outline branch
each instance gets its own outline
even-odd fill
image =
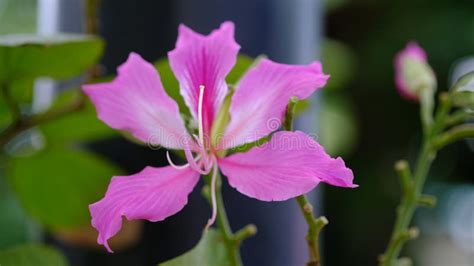
[[[39,114],[26,117],[18,117],[16,121],[15,121],[3,131],[0,134],[0,147],[2,147],[17,136],[20,133],[26,130],[34,127],[44,123],[47,123],[83,108],[85,104],[85,98],[83,94],[80,94],[74,101],[67,105],[62,106]]]
[[[457,126],[447,131],[439,136],[433,141],[433,145],[436,150],[440,149],[449,144],[462,139],[467,138],[473,138],[474,136],[474,124],[462,124],[464,125]]]
[[[459,110],[455,112],[446,119],[445,123],[445,127],[449,127],[452,126],[457,125],[464,122],[469,119],[474,119],[474,112],[472,111],[466,110],[462,109],[464,110]]]
[[[320,254],[319,247],[319,236],[322,229],[328,224],[328,220],[323,216],[316,218],[313,213],[313,207],[305,195],[301,195],[295,198],[308,225],[308,232],[306,238],[307,243],[309,252],[309,260],[307,264],[309,266],[320,266],[321,264]],[[298,101],[298,98],[292,97],[289,102],[285,116],[285,120],[283,124],[284,129],[288,131],[293,131],[293,123],[295,107]]]

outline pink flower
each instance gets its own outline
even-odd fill
[[[404,50],[400,51],[395,57],[394,63],[395,71],[395,82],[401,96],[409,100],[415,101],[419,100],[421,90],[425,89],[434,90],[436,86],[436,79],[434,74],[427,62],[427,56],[424,50],[415,42],[409,42]]]
[[[168,158],[170,166],[157,168],[149,167],[134,175],[113,177],[104,198],[90,206],[93,226],[99,231],[98,242],[111,251],[107,241],[121,229],[122,215],[129,219],[145,219],[151,221],[160,221],[178,212],[186,205],[188,195],[196,185],[200,176],[213,172],[211,187],[214,210],[207,226],[212,224],[216,216],[215,195],[215,183],[219,168],[227,177],[230,185],[245,195],[264,201],[283,201],[310,191],[320,182],[343,187],[354,187],[352,171],[346,167],[342,158],[332,159],[315,140],[301,132],[280,131],[273,134],[270,141],[245,153],[236,153],[223,158],[220,154],[227,149],[258,140],[272,133],[279,128],[290,97],[307,98],[318,88],[324,86],[328,78],[323,72],[319,62],[298,66],[280,64],[264,59],[247,72],[236,87],[229,109],[230,120],[220,141],[214,144],[209,137],[217,115],[228,92],[225,78],[235,63],[240,46],[234,41],[234,24],[227,21],[207,36],[196,33],[182,24],[179,28],[179,35],[175,49],[168,54],[171,67],[180,84],[180,91],[198,127],[198,135],[190,135],[182,120],[176,103],[166,94],[155,68],[135,53],[131,53],[127,61],[118,68],[118,77],[110,83],[86,85],[82,87],[96,107],[99,118],[114,129],[127,131],[139,140],[146,143],[152,140],[169,149],[184,149],[188,161],[187,165],[177,166]]]

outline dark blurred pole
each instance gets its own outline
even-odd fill
[[[321,35],[321,1],[315,0],[243,0],[239,1],[211,0],[200,1],[188,0],[180,0],[179,20],[198,31],[206,33],[215,28],[223,21],[228,20],[234,21],[236,25],[236,40],[242,47],[242,52],[254,56],[265,54],[271,59],[283,63],[302,64],[311,62],[316,58]],[[291,200],[286,202],[266,203],[251,199],[239,194],[229,187],[224,187],[224,196],[232,228],[236,230],[248,223],[255,223],[258,228],[258,234],[253,238],[246,240],[242,248],[242,254],[245,265],[271,265],[276,266],[303,265],[307,259],[307,247],[304,239],[306,232],[306,225],[295,202]],[[317,97],[313,97],[312,102],[312,109],[296,121],[296,128],[311,133],[317,129]],[[319,209],[321,205],[318,193],[311,193],[310,198]]]

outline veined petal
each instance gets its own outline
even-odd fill
[[[335,186],[350,187],[357,187],[352,183],[353,175],[351,170],[345,166],[344,161],[340,158],[332,159],[317,142],[303,132],[280,131],[275,133],[270,141],[259,147],[255,147],[245,153],[237,153],[228,157],[218,159],[219,166],[223,173],[229,179],[229,184],[240,192],[250,197],[265,201],[280,201],[295,197],[308,192],[321,182],[325,182]]]
[[[168,54],[170,65],[177,79],[179,80],[181,93],[193,116],[197,121],[198,115],[199,88],[202,84],[205,88],[203,102],[203,120],[204,130],[207,136],[209,134],[215,115],[227,93],[228,89],[225,78],[235,64],[237,55],[240,47],[234,40],[234,24],[231,22],[226,22],[221,25],[219,29],[212,31],[209,35],[205,36],[195,32],[183,25],[180,25],[176,48]]]
[[[98,230],[99,234],[98,239],[98,243],[104,245],[110,253],[112,251],[106,242],[120,230],[122,222],[122,216],[125,216],[128,220],[141,219],[145,219],[154,222],[163,220],[168,217],[177,213],[186,205],[188,196],[199,180],[199,174],[189,168],[179,170],[169,166],[160,168],[147,167],[139,173],[129,176],[119,176],[113,177],[104,198],[97,202],[89,206],[92,218],[92,226]]]
[[[304,99],[310,96],[315,90],[324,86],[329,77],[322,72],[322,68],[320,62],[314,62],[308,65],[288,65],[276,63],[264,58],[255,68],[250,70],[242,79],[239,83],[233,96],[230,108],[230,122],[220,143],[217,148],[220,149],[226,149],[238,146],[242,144],[252,142],[266,136],[280,127],[289,99],[294,96],[300,99]]]
[[[153,66],[135,53],[131,53],[126,62],[118,68],[118,75],[116,79],[108,83],[92,84],[82,86],[84,91],[90,98],[96,107],[98,117],[108,125],[115,129],[128,131],[136,138],[145,143],[150,143],[154,145],[161,145],[168,148],[175,149],[183,149],[183,141],[193,141],[187,132],[180,115],[178,106],[174,100],[166,93],[162,85],[159,75]]]

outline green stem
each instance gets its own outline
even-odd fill
[[[474,119],[474,113],[473,111],[465,110],[458,110],[448,117],[445,122],[445,127],[448,127],[456,125],[464,122],[469,119]]]
[[[394,266],[402,248],[405,242],[410,239],[414,238],[419,234],[410,233],[409,226],[416,208],[420,205],[422,195],[421,195],[425,180],[435,154],[435,152],[430,148],[429,144],[425,143],[418,157],[416,170],[411,185],[403,189],[403,193],[401,201],[397,209],[397,215],[396,220],[389,243],[385,252],[381,257],[379,266]]]
[[[234,266],[238,266],[242,265],[241,256],[240,257],[239,247],[234,240],[234,236],[230,227],[227,216],[222,197],[220,185],[216,189],[217,216],[216,220],[219,227],[226,243],[227,248],[230,256],[232,265]],[[220,175],[218,177],[220,180]]]
[[[246,239],[250,237],[255,235],[257,232],[257,228],[254,224],[251,224],[247,225],[238,231],[234,234],[234,240],[236,243],[236,244],[240,246],[241,242]]]
[[[98,11],[101,1],[102,0],[86,0],[85,4],[85,8],[86,28],[86,33],[94,35],[98,35]]]
[[[419,91],[421,91],[420,100],[420,115],[423,127],[423,131],[425,135],[428,134],[429,128],[430,128],[432,123],[433,123],[433,112],[434,108],[433,97],[433,91],[429,89],[423,89]]]
[[[305,219],[308,226],[308,232],[306,238],[309,254],[309,260],[307,264],[309,266],[320,266],[321,262],[319,244],[319,237],[320,233],[324,226],[328,225],[328,220],[323,216],[315,218],[313,211],[313,207],[305,195],[301,195],[295,198]],[[283,124],[283,128],[288,131],[293,131],[293,121],[295,108],[299,98],[292,97],[289,102],[285,116],[285,120]]]
[[[81,109],[85,103],[85,96],[81,94],[69,104],[47,111],[47,112],[34,115],[27,117],[19,117],[11,124],[4,130],[0,134],[0,146],[1,148],[23,131],[39,125],[45,123],[49,122],[76,111]]]
[[[436,149],[440,149],[449,144],[462,139],[467,138],[474,138],[474,125],[472,124],[462,124],[464,125],[457,126],[449,130],[442,134],[438,137],[433,140],[433,144]]]
[[[306,238],[309,254],[309,260],[307,264],[309,266],[317,266],[321,265],[321,261],[319,245],[319,236],[322,229],[328,224],[328,220],[323,216],[316,218],[313,213],[313,208],[305,195],[299,195],[296,199],[302,213],[308,225],[308,232]]]
[[[256,233],[256,227],[253,225],[248,225],[239,231],[235,234],[233,234],[228,220],[222,197],[221,188],[221,177],[219,173],[217,173],[216,188],[215,194],[216,194],[217,213],[216,222],[218,227],[222,234],[227,251],[230,257],[230,265],[234,266],[238,266],[242,265],[241,257],[239,251],[241,242],[246,238],[252,236]],[[204,195],[209,202],[211,202],[210,195],[211,191],[209,189],[211,181],[210,178],[204,178],[208,184],[203,190]]]
[[[437,150],[434,144],[436,137],[443,129],[451,107],[450,96],[446,93],[440,94],[440,106],[436,115],[434,123],[428,124],[424,135],[422,148],[419,153],[416,163],[416,168],[412,178],[407,162],[396,164],[396,169],[402,180],[402,185],[403,193],[401,201],[397,208],[396,220],[389,243],[383,255],[380,256],[379,266],[392,266],[397,264],[398,257],[405,242],[410,239],[417,237],[418,233],[418,229],[408,229],[414,214],[418,206],[424,206],[428,204],[434,204],[435,200],[432,196],[422,195],[423,188],[432,162],[436,155]],[[427,119],[426,112],[421,111],[421,119],[425,125]],[[423,102],[421,107],[423,110]]]

